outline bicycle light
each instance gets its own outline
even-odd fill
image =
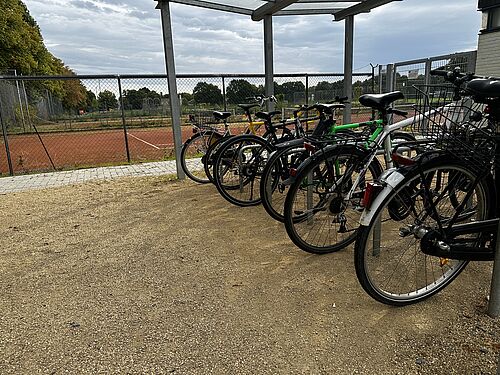
[[[368,184],[367,182],[365,189],[364,196],[361,202],[361,206],[365,208],[369,209],[374,200],[383,189],[384,187],[381,183],[377,182],[369,182]]]

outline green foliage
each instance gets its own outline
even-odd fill
[[[118,101],[114,93],[111,92],[107,90],[100,92],[97,99],[99,107],[99,109],[105,111],[109,111],[112,109],[117,109],[118,107]]]
[[[305,93],[305,86],[302,82],[298,81],[295,81],[291,82],[286,82],[279,87],[278,86],[279,91],[278,92],[279,94],[283,94],[284,99],[289,102],[294,102],[295,93],[299,92],[303,94]]]
[[[228,103],[235,104],[246,102],[246,98],[255,96],[259,92],[259,88],[256,86],[243,79],[239,79],[235,80],[232,80],[227,87],[226,91],[226,95]]]
[[[203,104],[221,105],[223,101],[222,91],[215,85],[204,82],[199,82],[195,87],[193,91],[193,97],[197,104]]]
[[[0,0],[0,36],[0,72],[4,72],[10,69],[16,69],[18,74],[29,75],[39,74],[43,75],[60,74],[64,66],[61,61],[55,58],[46,48],[43,42],[39,27],[29,13],[28,9],[21,0]]]
[[[31,16],[25,4],[20,0],[0,0],[0,74],[14,71],[19,75],[75,75],[61,60],[53,56],[46,48],[39,28],[36,22]],[[58,81],[53,80],[42,82],[30,82],[25,85],[29,96],[33,101],[45,94],[47,90],[60,99],[64,107],[69,110],[77,109],[85,104],[86,91],[79,80],[72,80]]]
[[[145,87],[138,90],[125,90],[123,93],[124,108],[128,110],[133,109],[138,110],[143,109],[143,104],[145,99],[160,99],[162,96],[153,90],[149,90],[149,89]]]
[[[184,103],[187,103],[192,101],[193,99],[193,95],[189,93],[180,93],[180,95]]]

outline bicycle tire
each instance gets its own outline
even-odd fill
[[[324,254],[339,251],[354,241],[356,236],[360,214],[360,202],[363,196],[366,183],[378,177],[383,172],[379,161],[375,158],[370,164],[365,177],[361,182],[362,187],[356,190],[349,202],[345,202],[344,197],[356,180],[357,174],[367,162],[370,152],[354,145],[329,146],[328,150],[319,151],[301,165],[285,199],[284,212],[284,221],[287,234],[295,245],[306,252],[318,254]],[[307,182],[312,175],[312,183]],[[333,186],[335,191],[330,191]]]
[[[224,143],[217,153],[214,166],[214,183],[221,196],[231,203],[242,207],[258,205],[261,202],[259,189],[260,183],[260,176],[270,153],[274,150],[274,146],[267,140],[261,137],[254,135],[241,135],[233,137]]]
[[[181,150],[181,167],[185,174],[193,181],[204,184],[211,182],[205,172],[203,158],[206,154],[211,144],[215,143],[218,139],[223,138],[221,134],[214,131],[203,131],[195,134],[184,143]],[[193,159],[192,156],[196,156],[195,160],[188,161],[189,159]],[[198,163],[198,157],[201,157]]]
[[[202,158],[205,173],[210,183],[214,183],[213,172],[214,162],[217,152],[223,143],[235,135],[225,135],[209,146],[205,155],[203,159]]]
[[[451,171],[463,178],[474,179],[477,172],[468,166],[447,156],[440,156],[426,162],[421,168],[403,168],[399,170],[405,177],[379,205],[371,208],[375,213],[369,225],[360,227],[355,247],[355,266],[357,278],[365,291],[374,299],[388,305],[401,306],[417,303],[430,297],[444,288],[456,278],[467,265],[467,261],[447,259],[426,255],[420,249],[420,241],[417,237],[416,225],[427,228],[434,228],[437,224],[436,216],[443,221],[452,214],[458,207],[450,201],[457,198],[459,192],[454,191],[454,198],[445,195],[454,187],[444,187],[438,202],[433,203],[438,215],[429,214],[429,200],[422,197],[426,195],[419,184],[426,182],[433,194],[439,194],[436,190],[431,190],[432,184],[451,186],[436,179],[438,172],[450,176]],[[481,179],[474,190],[477,212],[472,218],[469,214],[462,216],[458,213],[462,220],[481,220],[488,217],[488,211],[494,199],[493,183],[485,179]],[[393,216],[387,217],[391,206],[406,205],[410,214],[399,217],[395,221]],[[409,228],[416,233],[408,234]],[[433,176],[432,180],[426,177]]]
[[[309,152],[299,146],[295,145],[276,151],[271,157],[267,163],[263,171],[262,177],[260,181],[260,195],[264,209],[274,219],[280,222],[284,223],[284,205],[286,194],[290,186],[282,183],[289,178],[289,168],[297,167],[310,155]]]

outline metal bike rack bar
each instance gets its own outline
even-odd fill
[[[314,215],[309,213],[313,211],[313,171],[311,171],[307,176],[307,181],[308,187],[307,185],[306,206],[307,218],[307,222],[308,226],[313,224],[313,219]]]

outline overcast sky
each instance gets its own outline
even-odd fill
[[[31,14],[40,26],[45,43],[50,51],[78,74],[165,73],[165,69],[159,10],[155,10],[156,2],[152,0],[24,0]],[[481,16],[477,9],[477,0],[403,0],[392,3],[355,17],[354,68],[360,71],[370,71],[368,63],[385,63],[476,49]],[[177,73],[263,73],[263,23],[251,21],[250,17],[176,4],[171,5]],[[340,72],[343,68],[343,39],[344,23],[332,22],[332,15],[274,17],[274,53],[276,73],[305,72]]]

